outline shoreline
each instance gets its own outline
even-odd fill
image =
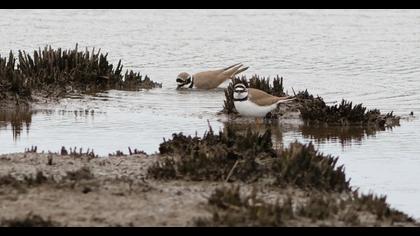
[[[147,169],[163,157],[158,154],[138,154],[123,156],[100,157],[61,155],[49,153],[27,153],[0,154],[0,206],[2,210],[0,214],[0,222],[22,222],[25,218],[29,222],[28,217],[37,216],[54,226],[196,226],[194,222],[199,218],[208,218],[212,216],[207,203],[208,199],[216,188],[225,187],[240,186],[243,193],[250,193],[256,188],[259,194],[265,201],[273,203],[278,199],[283,199],[287,196],[293,196],[293,202],[298,204],[307,200],[315,192],[291,186],[281,189],[266,185],[262,182],[248,184],[240,182],[234,183],[227,183],[220,181],[157,180],[147,176]],[[361,211],[359,216],[365,219],[361,226],[420,226],[418,222],[394,222],[373,220],[370,214]],[[314,222],[310,222],[305,220],[300,223],[295,220],[286,221],[285,226],[347,226],[343,222],[326,219]],[[314,191],[328,197],[339,199],[348,198],[348,193]]]

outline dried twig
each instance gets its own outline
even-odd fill
[[[237,160],[234,164],[227,177],[225,181],[225,183],[227,183],[229,179],[237,165],[239,161]]]

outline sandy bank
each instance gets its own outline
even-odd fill
[[[216,188],[232,185],[220,182],[174,180],[170,181],[155,180],[147,177],[147,168],[160,158],[158,155],[135,155],[119,157],[101,157],[97,158],[66,156],[54,154],[26,153],[0,155],[0,221],[3,226],[17,224],[34,216],[38,216],[50,225],[81,226],[192,226],[197,218],[208,218],[212,216],[207,203],[209,197]],[[241,183],[241,192],[250,193],[253,187],[258,188],[259,196],[268,202],[273,202],[277,199],[281,199],[288,195],[294,196],[293,201],[298,204],[310,196],[312,192],[292,187],[280,189],[260,184],[247,184]],[[365,212],[360,212],[360,216],[364,219],[363,225],[375,225],[388,226],[392,225],[417,226],[411,222],[399,222],[379,221]],[[334,222],[327,219],[314,222],[306,221],[290,221],[290,225],[330,225],[339,226],[346,225],[338,220]],[[343,198],[347,194],[328,193],[337,198]]]

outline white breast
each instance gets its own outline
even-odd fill
[[[248,100],[245,101],[236,101],[235,100],[234,105],[236,109],[242,116],[255,117],[265,117],[267,113],[275,109],[277,105],[277,103],[267,106],[259,106],[256,104]]]

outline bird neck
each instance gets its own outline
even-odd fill
[[[234,101],[241,101],[239,102],[248,100],[248,94],[246,97],[242,98],[237,98],[239,99],[234,98]]]
[[[193,88],[194,82],[194,78],[195,77],[191,76],[191,82],[189,88]]]

